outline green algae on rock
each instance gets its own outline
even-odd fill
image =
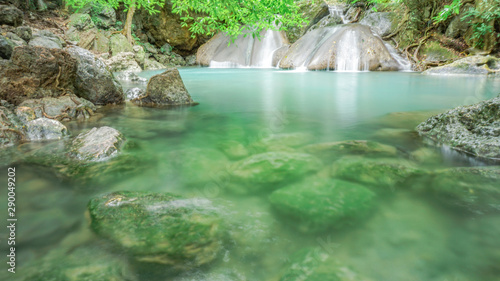
[[[353,223],[357,219],[366,215],[372,206],[373,192],[363,186],[353,183],[340,180],[324,179],[317,179],[313,178],[285,187],[275,191],[270,195],[269,199],[274,208],[280,213],[286,216],[294,221],[294,225],[302,232],[317,232],[326,230],[330,228],[339,228],[347,224]]]
[[[300,250],[292,255],[289,267],[284,272],[279,280],[282,281],[370,281],[373,279],[368,279],[344,264],[338,260],[334,259],[331,254],[319,248],[305,248]]]
[[[275,189],[281,185],[291,182],[320,169],[322,165],[321,161],[315,157],[311,155],[303,153],[283,152],[268,152],[251,156],[235,163],[231,166],[229,172],[235,180],[247,186],[250,191],[258,191],[264,189]]]
[[[101,247],[94,245],[88,246],[81,246],[65,252],[60,250],[51,252],[42,259],[27,265],[23,270],[24,281],[29,281],[33,280],[42,281],[51,281],[55,280],[62,281],[92,281],[101,280],[116,281],[120,280],[127,281],[136,281],[137,279],[131,270],[126,259],[111,254],[107,252]]]
[[[404,181],[409,177],[414,175],[424,173],[410,162],[402,159],[392,158],[371,159],[360,157],[344,157],[333,163],[331,170],[331,177],[359,182],[371,186],[377,186],[389,188],[397,187],[398,189],[406,187]]]
[[[480,157],[494,159],[500,159],[500,96],[495,98],[472,105],[468,106],[458,107],[447,112],[431,117],[419,125],[416,129],[420,134],[433,142],[450,146],[454,149],[460,151]]]
[[[130,254],[134,259],[140,262],[153,263],[169,265],[174,269],[183,270],[207,264],[215,260],[222,247],[223,227],[215,208],[208,199],[188,199],[167,193],[121,191],[101,195],[91,199],[88,206],[91,220],[91,227],[95,233],[110,240]]]
[[[462,167],[439,170],[424,177],[416,178],[414,186],[415,190],[430,192],[436,195],[437,199],[450,205],[459,207],[470,211],[474,213],[482,214],[500,211],[500,166],[493,166],[491,167]]]
[[[346,141],[323,143],[314,144],[308,145],[303,148],[305,152],[309,153],[318,157],[325,161],[331,161],[342,156],[347,155],[379,156],[380,157],[390,157],[397,156],[398,151],[395,147],[372,141],[360,140],[350,140]]]

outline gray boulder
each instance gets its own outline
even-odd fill
[[[49,31],[43,30],[39,30],[41,31],[34,32],[32,38],[29,43],[29,46],[36,46],[48,48],[53,48],[62,49],[64,41],[60,38],[54,34]]]
[[[13,46],[15,47],[19,46],[23,46],[27,45],[27,42],[17,35],[17,34],[10,32],[9,31],[6,35],[7,39],[11,41]]]
[[[29,140],[33,141],[42,140],[46,140],[61,139],[69,134],[67,128],[59,121],[46,118],[39,118],[34,120],[27,122],[26,127],[26,135]]]
[[[461,59],[449,64],[442,66],[429,69],[423,72],[423,74],[452,75],[458,74],[467,75],[497,75],[500,71],[500,59],[493,57],[489,56],[485,56],[475,55],[477,56],[472,56]]]
[[[15,7],[14,6],[0,5],[0,25],[4,24],[14,26],[18,26],[22,24],[23,20],[23,12]]]
[[[381,36],[385,36],[390,34],[394,32],[398,25],[399,19],[395,13],[389,12],[377,12],[375,13],[371,13],[365,16],[359,23],[372,27],[371,28],[377,35]]]
[[[107,29],[115,25],[116,21],[116,13],[114,9],[110,7],[104,7],[95,13],[94,10],[91,10],[91,15],[93,16],[93,20],[96,26],[103,29]]]
[[[114,76],[116,79],[129,82],[140,83],[146,83],[147,81],[147,79],[139,76],[135,73],[133,72],[122,72],[118,73],[115,73]]]
[[[472,105],[466,106],[458,107],[447,112],[434,116],[417,126],[416,130],[423,136],[432,143],[449,146],[458,151],[460,151],[480,157],[492,159],[500,159],[500,96],[495,98]]]
[[[116,81],[104,62],[97,58],[89,51],[79,47],[72,47],[66,49],[71,56],[77,60],[77,72],[75,84],[76,92],[78,96],[86,99],[97,105],[114,104],[118,104],[124,101],[123,91],[120,84]]]
[[[135,59],[135,54],[132,52],[121,52],[117,54],[115,54],[110,58],[103,61],[109,66],[109,67],[112,72],[119,72],[123,71],[134,72],[138,72],[142,70],[141,68]]]
[[[94,24],[90,16],[91,15],[86,14],[76,13],[72,15],[71,15],[69,19],[68,27],[73,27],[80,31],[83,31],[94,27]]]
[[[20,26],[16,28],[15,33],[17,35],[21,38],[27,42],[28,42],[31,40],[32,36],[32,29],[28,26]]]
[[[10,59],[13,49],[12,42],[6,38],[4,36],[0,35],[0,57],[4,59]]]
[[[301,67],[306,67],[310,70],[380,70],[385,71],[402,69],[402,67],[392,56],[382,40],[378,37],[373,35],[369,27],[361,24],[350,24],[337,27],[329,27],[316,29],[306,34],[293,44],[280,62],[279,67],[287,69]]]
[[[136,104],[144,106],[167,105],[191,105],[195,103],[187,91],[179,73],[176,68],[171,68],[160,74],[151,77],[147,87],[145,96],[132,100]]]
[[[133,49],[132,47],[125,36],[121,34],[116,34],[110,37],[110,50],[113,57],[119,53],[126,52],[132,52],[133,54]]]
[[[113,128],[105,126],[98,128],[94,128],[87,132],[80,134],[73,140],[71,150],[71,155],[79,160],[88,161],[103,161],[116,156],[121,149],[125,141],[125,137],[120,132]]]
[[[43,117],[60,121],[66,121],[78,119],[86,119],[93,115],[96,109],[95,105],[88,101],[82,98],[79,98],[73,95],[67,95],[56,98],[48,97],[37,99],[31,99],[23,101],[18,108],[26,108],[25,111],[32,110],[37,119]],[[32,114],[27,112],[26,114]]]

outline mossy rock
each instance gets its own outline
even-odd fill
[[[105,251],[102,247],[85,245],[68,251],[57,251],[55,250],[36,262],[27,265],[22,271],[22,275],[27,277],[23,279],[15,279],[29,281],[33,280],[42,281],[51,281],[55,280],[62,281],[93,281],[97,280],[118,281],[133,281],[138,280],[130,270],[126,259],[111,254]]]
[[[292,255],[288,267],[284,272],[279,280],[280,281],[372,281],[354,270],[333,257],[331,254],[319,248],[305,248],[298,251]]]
[[[360,157],[345,157],[333,163],[331,171],[331,177],[338,178],[358,182],[371,187],[394,188],[402,189],[409,188],[409,185],[404,181],[411,176],[424,174],[424,172],[408,161],[402,159],[392,158],[371,159]]]
[[[375,194],[368,189],[360,185],[340,180],[325,179],[319,178],[312,178],[280,189],[273,192],[269,198],[270,202],[277,211],[293,221],[293,225],[298,228],[300,232],[315,232],[324,231],[330,228],[340,228],[345,225],[353,223],[360,218],[365,216],[372,207],[372,200]]]
[[[247,186],[248,191],[273,190],[284,184],[292,182],[306,175],[319,170],[322,166],[322,162],[314,156],[305,153],[283,152],[268,152],[266,153],[257,154],[237,162],[232,165],[229,172],[233,179],[237,182]]]
[[[423,47],[420,52],[420,55],[427,61],[433,61],[431,62],[440,61],[446,61],[454,59],[458,57],[455,53],[446,48],[441,46],[439,42],[433,41],[431,41],[426,43]]]
[[[186,199],[179,196],[167,193],[121,191],[102,195],[92,198],[88,205],[92,230],[100,236],[108,239],[125,251],[138,262],[168,265],[171,268],[181,270],[197,267],[210,263],[215,260],[222,247],[222,241],[224,230],[222,223],[214,207],[208,199]]]
[[[91,15],[86,14],[76,13],[70,16],[68,25],[69,27],[73,27],[80,31],[82,31],[93,28],[95,26],[90,16]]]
[[[393,157],[398,155],[398,151],[395,147],[372,141],[360,140],[349,140],[346,141],[323,143],[308,145],[303,148],[304,151],[320,158],[325,161],[331,161],[346,155],[360,155],[378,157]]]
[[[490,167],[464,167],[439,170],[425,177],[420,177],[415,180],[414,189],[431,193],[440,201],[446,204],[470,211],[479,214],[500,212],[500,166],[492,166]]]

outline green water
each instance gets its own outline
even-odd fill
[[[198,106],[172,109],[142,108],[130,105],[101,108],[91,121],[66,124],[73,135],[91,127],[107,125],[120,130],[133,145],[128,153],[135,157],[132,172],[114,172],[85,185],[72,184],[57,178],[50,170],[22,164],[17,165],[18,260],[16,278],[22,280],[26,274],[51,265],[47,257],[59,254],[68,255],[75,247],[100,248],[121,259],[125,256],[90,233],[85,216],[86,204],[92,195],[117,190],[138,190],[175,193],[190,197],[209,198],[220,208],[223,218],[230,226],[230,242],[224,248],[218,260],[209,266],[175,276],[161,276],[161,269],[144,270],[135,266],[131,269],[142,280],[211,280],[215,281],[238,280],[278,281],[288,266],[293,253],[307,247],[319,248],[367,279],[352,278],[343,280],[500,280],[500,238],[500,216],[494,213],[486,215],[465,211],[436,202],[430,194],[417,194],[396,188],[388,192],[376,192],[376,206],[369,217],[352,226],[314,234],[305,234],[297,231],[292,222],[273,211],[268,200],[269,193],[243,194],[235,192],[226,168],[231,165],[231,160],[212,159],[226,142],[236,142],[252,153],[256,143],[271,136],[299,133],[309,137],[305,144],[347,140],[372,140],[397,147],[399,158],[408,159],[421,169],[428,170],[457,166],[485,165],[485,163],[448,150],[428,148],[431,160],[414,156],[413,152],[426,147],[412,129],[431,115],[459,105],[470,104],[496,96],[500,90],[500,80],[472,77],[451,76],[447,77],[426,76],[415,73],[362,73],[300,72],[254,69],[222,69],[188,68],[180,70],[184,83]],[[265,147],[265,151],[301,151],[300,146],[277,142]],[[30,151],[35,145],[27,144],[19,150]],[[144,77],[149,77],[161,71],[140,73]],[[5,167],[0,179],[5,184],[7,171]],[[6,192],[2,191],[2,205],[6,206]],[[0,233],[4,239],[8,234],[2,226]],[[2,239],[2,254],[7,243]],[[332,163],[324,163],[325,169]]]

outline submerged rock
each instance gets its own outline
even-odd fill
[[[366,278],[361,274],[334,257],[334,253],[329,253],[326,249],[314,248],[305,248],[293,254],[290,259],[290,263],[278,281],[355,281],[372,281],[372,279]]]
[[[124,94],[121,86],[114,78],[112,74],[108,69],[104,62],[97,58],[89,51],[79,47],[72,47],[66,49],[77,62],[77,72],[75,84],[76,90],[76,95],[92,102],[97,105],[114,104],[118,104],[124,102]]]
[[[244,158],[248,156],[249,156],[249,152],[243,144],[239,142],[233,140],[230,140],[219,143],[218,146],[219,150],[221,150],[228,158],[232,160],[236,160]]]
[[[226,176],[227,167],[229,163],[228,159],[226,158],[224,154],[214,149],[189,148],[185,149],[177,150],[169,154],[169,159],[172,159],[171,163],[173,169],[181,184],[189,186],[197,186],[199,187],[210,182],[217,181],[219,176],[222,175]]]
[[[121,191],[102,195],[91,199],[88,205],[92,230],[100,236],[110,240],[123,249],[139,262],[164,264],[178,270],[183,270],[208,264],[215,260],[222,247],[224,228],[215,208],[209,200],[203,199],[186,199],[172,194]]]
[[[256,192],[261,190],[265,190],[269,191],[277,188],[281,185],[292,182],[304,176],[320,169],[322,165],[321,161],[312,155],[301,153],[275,152],[268,152],[266,153],[258,154],[239,161],[233,164],[230,169],[230,173],[234,180],[246,186],[248,191]]]
[[[290,68],[305,67],[310,70],[380,70],[384,71],[391,70],[398,70],[403,67],[391,56],[389,51],[380,38],[373,35],[368,26],[356,24],[337,26],[316,29],[306,34],[293,44],[280,62],[279,67],[288,69]]]
[[[121,149],[125,141],[125,137],[120,132],[113,128],[105,126],[98,128],[94,128],[87,132],[79,135],[72,141],[72,156],[80,160],[89,161],[102,161],[115,156]]]
[[[360,185],[340,180],[316,178],[308,179],[307,178],[303,181],[277,190],[270,195],[269,200],[274,208],[293,222],[292,225],[297,228],[302,232],[311,232],[324,231],[330,228],[340,228],[347,224],[351,224],[361,217],[365,216],[371,208],[374,193]]]
[[[32,141],[43,140],[47,140],[60,139],[70,134],[69,133],[66,127],[59,121],[46,118],[40,118],[33,120],[26,123],[26,135],[28,139]]]
[[[450,74],[481,75],[497,75],[500,70],[500,59],[494,57],[488,56],[482,56],[478,55],[464,58],[449,64],[429,69],[423,72],[423,74],[439,74],[443,75]]]
[[[124,280],[133,281],[137,280],[134,273],[130,270],[130,266],[125,258],[107,252],[101,245],[86,245],[64,251],[58,250],[54,250],[44,257],[35,261],[27,266],[23,272],[23,276],[26,276],[25,281],[32,280],[46,281],[55,280],[63,280],[67,281],[72,280],[77,281],[106,280],[110,281],[119,280]]]
[[[399,189],[403,189],[409,187],[409,185],[403,182],[412,175],[424,173],[416,167],[410,162],[400,159],[390,158],[372,159],[360,157],[345,157],[334,162],[331,171],[331,176],[337,178],[359,182],[371,186],[377,186],[389,188],[395,187]]]
[[[365,156],[388,157],[398,156],[398,151],[395,147],[372,141],[360,140],[348,140],[350,141],[345,141],[314,144],[306,146],[302,149],[306,152],[316,156],[326,161],[331,161],[337,158],[347,155],[361,155]]]
[[[195,103],[187,91],[180,75],[177,69],[173,68],[174,69],[169,69],[162,73],[151,77],[148,84],[145,95],[131,101],[139,105],[146,106],[187,105],[191,105]]]
[[[459,107],[433,117],[418,125],[416,129],[421,135],[435,143],[449,146],[456,150],[460,151],[480,157],[492,159],[500,159],[500,96],[489,100],[484,101],[474,105]]]
[[[77,66],[76,60],[72,58],[70,54],[64,50],[27,46],[21,46],[14,49],[11,60],[0,63],[0,98],[5,100],[14,105],[18,105],[27,99],[41,98],[46,97],[57,97],[69,93],[74,92]]]
[[[480,214],[495,212],[500,212],[500,189],[499,185],[500,179],[500,167],[495,166],[491,167],[469,167],[453,168],[435,171],[427,176],[414,179],[414,189],[431,193],[439,200],[449,205],[458,207]]]

